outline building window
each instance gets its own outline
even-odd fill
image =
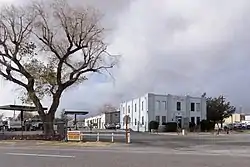
[[[162,123],[166,123],[166,116],[162,116]]]
[[[142,116],[142,125],[144,125],[144,116]]]
[[[162,101],[164,111],[165,110],[167,110],[167,105],[166,101]]]
[[[181,109],[181,102],[177,102],[176,105],[177,112],[178,111],[182,110]]]
[[[195,111],[195,103],[191,103],[191,111]]]
[[[200,118],[201,117],[197,117],[196,120],[196,124],[199,125],[200,125],[200,121],[201,123]]]
[[[195,117],[191,117],[191,123],[195,123]]]
[[[123,114],[125,114],[125,107],[123,107]]]
[[[135,111],[136,113],[137,106],[135,103]]]
[[[128,106],[128,113],[130,113],[130,106]]]
[[[201,111],[201,104],[200,103],[196,103],[196,111],[199,111],[197,112]]]
[[[135,119],[135,125],[137,125],[137,119]]]
[[[161,109],[160,106],[160,101],[157,101],[156,104],[156,108],[157,106],[156,110],[160,110]]]
[[[160,116],[156,116],[155,118],[157,122],[160,122]]]
[[[144,105],[144,102],[142,100],[142,106],[141,107],[143,112]]]

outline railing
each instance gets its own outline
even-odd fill
[[[124,137],[125,139],[126,135],[126,134],[110,133],[98,133],[100,132],[95,133],[91,132],[93,133],[81,133],[81,140],[84,140],[84,136],[94,136],[96,137],[96,141],[98,142],[100,141],[100,137],[110,137],[110,141],[113,143],[114,143],[115,137]],[[130,133],[128,133],[128,143],[130,143]]]

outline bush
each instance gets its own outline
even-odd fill
[[[152,129],[154,130],[158,130],[159,126],[159,122],[155,121],[150,121],[149,124],[149,129],[150,133]]]
[[[195,123],[189,122],[189,126],[190,132],[194,132],[195,130],[195,125],[196,127]]]
[[[177,130],[177,123],[175,122],[170,122],[166,123],[165,127],[166,125],[166,132],[176,132]]]
[[[204,131],[202,132],[206,131],[210,131],[214,130],[214,128],[215,124],[212,122],[208,120],[202,120],[200,124],[201,128],[201,131]]]

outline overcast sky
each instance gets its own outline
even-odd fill
[[[159,0],[155,1],[149,0],[89,0],[81,1],[73,0],[74,3],[87,3],[93,5],[101,10],[105,14],[104,23],[105,27],[113,30],[108,35],[110,43],[110,51],[113,53],[118,53],[122,55],[121,61],[119,65],[113,72],[114,80],[108,76],[92,76],[90,80],[78,87],[75,87],[69,90],[64,94],[60,108],[75,109],[88,109],[93,112],[104,103],[112,103],[118,106],[121,101],[141,96],[143,94],[149,92],[168,94],[200,96],[203,92],[207,92],[207,96],[217,96],[221,94],[225,95],[231,102],[237,106],[243,106],[246,113],[250,107],[249,99],[250,89],[250,68],[249,64],[250,60],[250,1],[248,0],[185,0],[181,1],[171,0]],[[2,81],[1,88],[0,104],[8,104],[13,102],[17,93],[12,85]],[[10,2],[17,2],[17,0],[4,0]]]

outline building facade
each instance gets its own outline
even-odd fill
[[[121,128],[126,129],[126,116],[127,114],[128,122],[127,127],[135,131],[148,131],[148,123],[151,121],[159,121],[160,125],[164,122],[179,122],[183,127],[184,119],[199,125],[200,120],[206,119],[206,98],[204,97],[179,96],[173,95],[167,94],[169,95],[162,95],[149,93],[141,97],[120,104],[120,118]]]
[[[229,117],[224,119],[224,124],[236,123],[239,122],[237,123],[244,121],[245,121],[245,115],[243,114],[235,113],[233,114]]]
[[[94,128],[101,129],[105,129],[105,125],[110,124],[116,124],[120,123],[120,111],[116,111],[114,112],[109,112],[98,114],[98,115],[86,118],[85,119],[85,126],[93,125],[97,125],[93,127],[96,127]]]

